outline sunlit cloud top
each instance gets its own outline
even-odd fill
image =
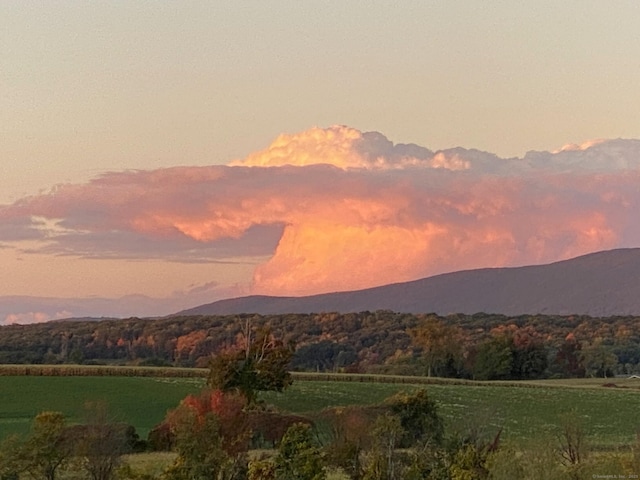
[[[265,150],[249,155],[246,159],[232,163],[232,165],[249,166],[282,166],[286,165],[303,166],[318,164],[328,164],[344,169],[352,168],[373,169],[396,169],[414,165],[429,167],[457,169],[468,167],[465,163],[460,164],[441,157],[436,158],[430,150],[416,145],[394,144],[383,135],[377,132],[364,132],[345,126],[334,126],[327,128],[313,128],[297,134],[282,134]]]

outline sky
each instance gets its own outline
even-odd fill
[[[639,200],[637,177],[640,157],[640,43],[637,39],[640,7],[635,1],[467,1],[439,2],[171,2],[9,1],[0,3],[0,201],[0,323],[41,320],[74,315],[155,315],[225,297],[254,293],[295,295],[361,288],[467,268],[549,262],[602,249],[640,245],[634,212]],[[102,298],[116,299],[111,304],[95,303]]]

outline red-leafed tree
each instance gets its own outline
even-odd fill
[[[172,430],[177,430],[179,423],[184,421],[187,416],[193,423],[193,428],[198,428],[204,425],[209,414],[215,416],[217,427],[217,434],[220,438],[223,448],[228,455],[234,456],[248,450],[251,435],[250,424],[247,412],[245,411],[246,401],[243,396],[234,393],[224,392],[220,390],[205,390],[199,394],[187,396],[176,409],[170,412],[167,417],[167,422]]]
[[[178,407],[169,413],[165,421],[168,424],[174,438],[174,447],[178,455],[174,463],[167,473],[168,480],[182,480],[204,478],[234,478],[247,468],[246,452],[248,451],[251,433],[247,414],[245,410],[246,400],[238,394],[207,390],[198,395],[191,395],[185,398]]]

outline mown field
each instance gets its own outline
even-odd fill
[[[472,425],[483,425],[492,430],[503,428],[503,440],[520,444],[552,433],[562,414],[574,409],[583,420],[592,444],[605,447],[632,443],[640,427],[640,418],[637,413],[640,402],[640,380],[607,380],[618,387],[603,388],[603,379],[530,382],[489,382],[485,384],[452,382],[436,380],[436,384],[423,385],[392,383],[393,378],[377,378],[377,382],[369,382],[367,377],[351,377],[349,381],[338,381],[343,377],[331,375],[331,382],[316,376],[313,381],[298,381],[284,394],[270,393],[261,396],[265,401],[287,411],[310,415],[330,406],[378,403],[398,391],[426,388],[440,406],[440,412],[450,428],[466,428]],[[83,406],[87,401],[105,401],[116,419],[133,425],[144,439],[149,430],[161,421],[168,409],[175,407],[184,396],[197,391],[205,384],[203,378],[182,378],[99,376],[0,376],[0,440],[9,434],[26,432],[33,417],[42,410],[60,410],[73,422],[81,422]]]

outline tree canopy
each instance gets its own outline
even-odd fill
[[[235,345],[214,356],[210,363],[210,374],[208,380],[208,384],[211,388],[223,391],[236,391],[242,394],[250,405],[256,403],[258,391],[274,391],[281,392],[292,384],[292,379],[289,371],[289,365],[294,352],[293,344],[285,344],[282,340],[277,339],[267,328],[254,332],[248,324],[243,334]]]

